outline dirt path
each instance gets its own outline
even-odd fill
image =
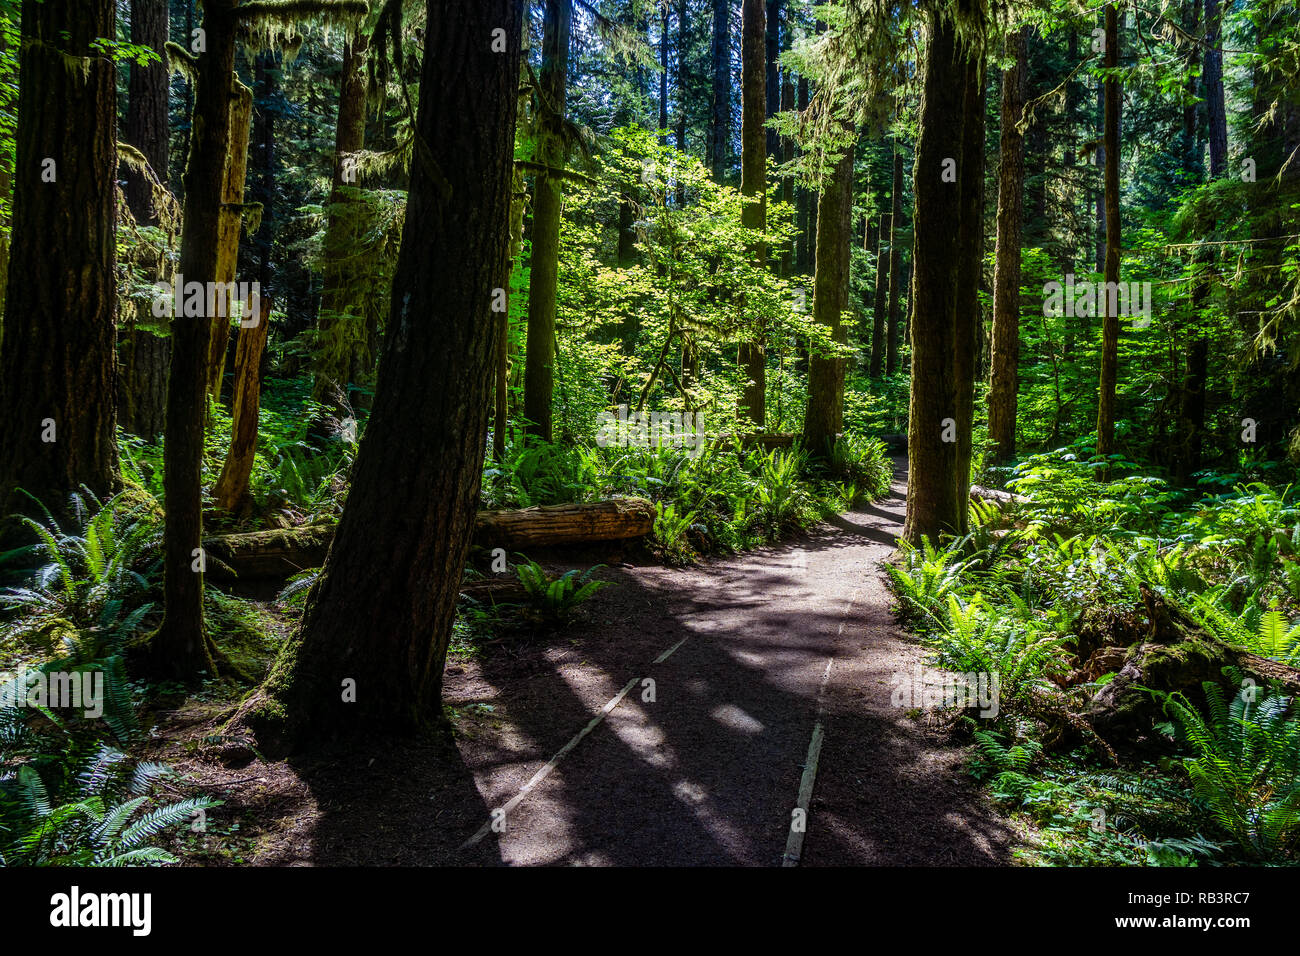
[[[683,571],[659,567],[613,568],[609,576],[620,583],[592,601],[590,619],[549,646],[450,667],[445,696],[457,715],[457,757],[480,799],[440,819],[446,862],[522,865],[712,865],[993,864],[1008,863],[1011,835],[962,772],[962,755],[890,703],[893,674],[910,671],[922,654],[891,621],[891,599],[877,565],[890,551],[903,514],[904,485],[898,480],[890,497],[789,544]],[[806,833],[790,839],[803,787]],[[817,728],[821,741],[814,780],[805,770]]]

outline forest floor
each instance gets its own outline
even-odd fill
[[[890,496],[777,546],[681,569],[632,565],[605,550],[607,587],[585,605],[579,618],[545,642],[495,641],[473,654],[449,658],[444,694],[452,726],[444,737],[417,742],[381,740],[289,762],[227,767],[200,759],[193,744],[165,754],[206,793],[225,802],[210,813],[207,834],[188,834],[184,854],[191,862],[284,865],[782,865],[791,851],[801,865],[997,865],[1010,863],[1018,835],[988,804],[962,766],[968,754],[922,714],[890,705],[895,674],[913,672],[924,651],[892,618],[892,598],[878,564],[892,552],[905,504],[901,467]],[[822,740],[802,843],[790,836],[814,736]],[[166,722],[211,734],[211,709],[193,704]]]

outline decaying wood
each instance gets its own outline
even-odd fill
[[[1226,685],[1225,668],[1235,668],[1262,688],[1275,684],[1289,693],[1300,693],[1300,670],[1226,644],[1200,627],[1190,616],[1143,583],[1140,587],[1147,626],[1144,634],[1121,657],[1115,653],[1116,644],[1094,648],[1080,670],[1085,675],[1101,669],[1108,673],[1123,659],[1114,677],[1095,694],[1084,709],[1084,715],[1097,734],[1115,744],[1131,743],[1150,732],[1154,723],[1165,719],[1161,694],[1183,693],[1198,706],[1202,701],[1202,684],[1208,681]]]
[[[588,503],[535,507],[517,510],[479,511],[476,520],[474,543],[480,546],[512,549],[637,538],[652,532],[655,510],[648,500],[633,498]],[[334,526],[321,524],[210,537],[203,542],[209,573],[218,581],[265,578],[285,578],[302,570],[322,566],[334,532]]]
[[[232,440],[222,472],[213,490],[219,508],[228,512],[237,512],[250,507],[249,487],[256,451],[261,388],[261,370],[262,358],[269,331],[269,301],[250,296],[245,308],[255,324],[240,329],[236,346],[235,375],[232,402]]]
[[[477,516],[474,543],[483,546],[514,548],[624,539],[643,536],[653,531],[655,511],[650,502],[643,499],[632,498],[611,500],[587,504],[567,504],[500,511],[480,511]]]

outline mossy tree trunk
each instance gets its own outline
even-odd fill
[[[130,42],[156,51],[161,59],[143,66],[133,61],[129,66],[128,103],[121,138],[144,154],[160,184],[167,184],[169,174],[168,75],[164,47],[168,38],[168,5],[166,0],[131,0]],[[170,339],[156,330],[128,327],[120,345],[120,384],[117,410],[122,428],[152,441],[163,431],[166,397],[166,378],[170,352]],[[158,225],[157,212],[154,208],[153,187],[147,176],[124,166],[125,194],[129,208],[139,224]],[[144,324],[154,323],[148,303],[141,303],[137,314]],[[166,281],[167,276],[159,275],[154,278]]]
[[[1007,37],[1008,54],[1014,58],[1014,64],[1003,74],[999,177],[990,388],[988,399],[988,429],[995,461],[1006,462],[1015,456],[1016,419],[1020,338],[1019,334],[1022,235],[1024,214],[1024,137],[1020,130],[1026,97],[1028,73],[1027,54],[1027,26]]]
[[[116,285],[114,271],[116,211],[113,182],[117,161],[113,63],[91,47],[96,39],[115,37],[115,4],[110,0],[68,0],[58,3],[26,1],[22,6],[21,86],[19,95],[11,250],[8,275],[22,278],[8,285],[0,370],[0,514],[32,510],[31,501],[15,493],[19,487],[56,510],[63,508],[66,495],[84,484],[99,496],[113,492],[119,485],[115,424],[116,359],[115,348]],[[84,58],[84,69],[70,64],[66,57]]]
[[[257,730],[260,743],[275,752],[331,735],[409,731],[437,721],[444,665],[460,581],[473,531],[491,401],[497,326],[491,319],[492,289],[502,286],[510,205],[520,40],[524,5],[512,0],[482,0],[466,5],[447,0],[430,4],[416,124],[417,142],[424,142],[412,165],[408,208],[391,297],[392,305],[373,410],[355,462],[352,487],[322,574],[305,611],[301,631],[286,644],[261,694],[236,718]],[[487,40],[497,28],[507,31],[506,53],[493,53]]]
[[[368,41],[364,34],[347,43],[344,48],[335,138],[334,162],[328,220],[324,242],[324,284],[318,316],[313,389],[313,399],[344,413],[348,384],[367,377],[373,361],[369,351],[369,336],[363,307],[349,287],[356,274],[348,265],[355,252],[359,232],[358,205],[348,192],[358,186],[353,157],[364,148],[366,117],[366,60]]]
[[[218,240],[217,283],[233,283],[236,278],[240,233],[242,228],[244,195],[252,114],[252,90],[233,80],[234,91],[230,101],[227,154],[223,177]],[[228,293],[222,292],[222,303],[212,321],[207,372],[207,392],[214,401],[220,400],[231,329],[231,318],[236,300]]]

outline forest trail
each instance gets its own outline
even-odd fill
[[[900,472],[890,496],[783,545],[680,571],[663,567],[617,568],[606,574],[619,582],[590,603],[589,621],[562,633],[553,645],[508,661],[497,657],[450,666],[445,697],[456,715],[458,754],[483,801],[476,815],[453,814],[467,828],[451,862],[520,865],[794,865],[962,865],[1007,863],[1012,833],[984,803],[962,770],[963,755],[890,701],[894,673],[909,673],[923,655],[891,619],[892,600],[877,563],[891,551],[904,514],[905,482]],[[822,739],[803,843],[790,837],[816,727]]]

